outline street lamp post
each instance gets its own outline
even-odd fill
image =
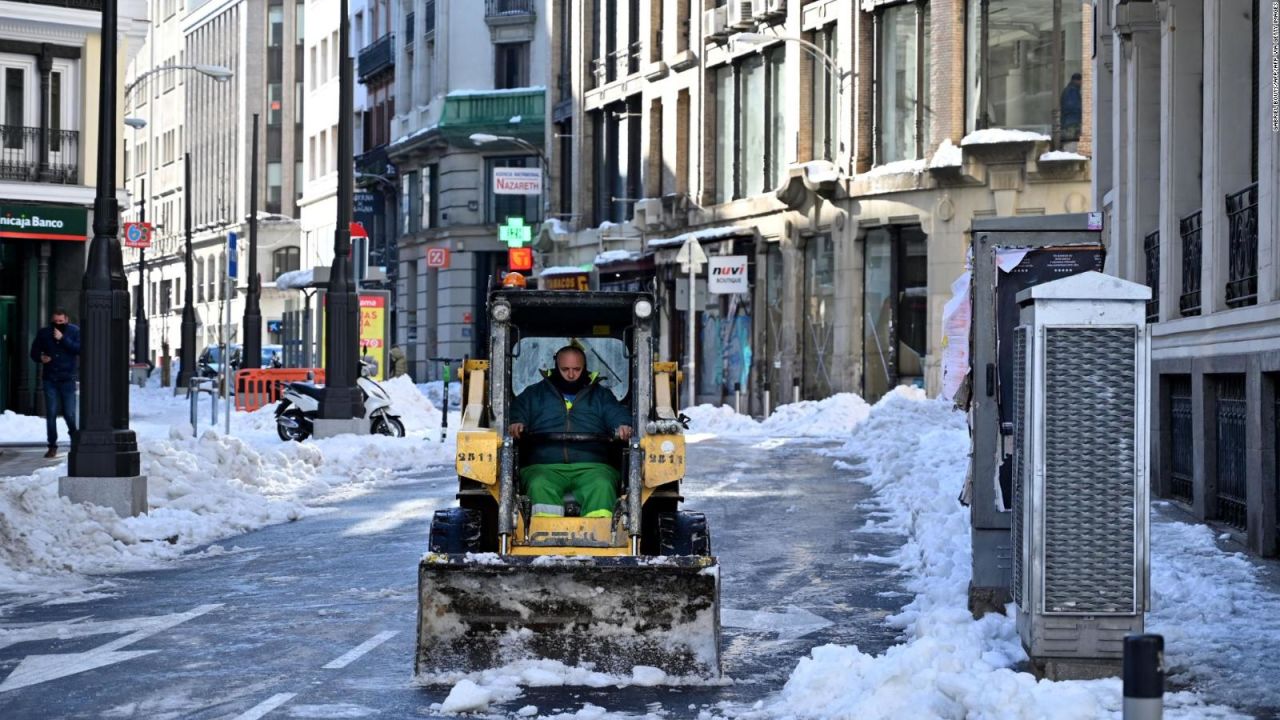
[[[733,41],[751,45],[765,45],[776,41],[796,43],[806,50],[823,63],[827,71],[836,82],[836,100],[832,118],[833,126],[832,130],[833,154],[836,165],[847,171],[840,158],[841,137],[840,116],[843,94],[843,82],[844,74],[836,60],[815,43],[799,37],[775,35],[752,32],[742,32],[732,36]]]
[[[185,243],[184,266],[185,280],[183,284],[184,294],[184,306],[182,312],[181,329],[180,368],[175,387],[175,393],[189,389],[190,380],[195,370],[196,356],[195,348],[196,340],[196,321],[192,281],[193,275],[191,165],[190,153],[184,153],[184,206]]]
[[[473,133],[469,137],[474,144],[479,145],[497,142],[508,142],[531,151],[539,157],[544,179],[544,185],[542,193],[543,201],[544,220],[550,217],[550,187],[551,183],[549,170],[550,162],[543,150],[537,146],[523,139],[514,136],[496,135],[485,133]]]
[[[81,389],[79,403],[80,429],[73,436],[68,462],[68,476],[59,479],[59,495],[67,497],[74,503],[87,502],[110,506],[124,517],[146,512],[146,478],[139,475],[140,462],[135,433],[129,428],[128,351],[129,293],[118,234],[119,210],[116,194],[117,84],[117,0],[102,0],[97,176],[92,239],[82,283],[81,308]]]
[[[260,297],[261,289],[257,266],[257,241],[258,161],[259,115],[254,112],[252,131],[252,147],[249,228],[249,247],[248,288],[243,319],[243,342],[241,368],[258,369],[261,365],[262,317],[260,307]]]
[[[325,356],[326,385],[314,426],[315,437],[326,437],[344,433],[368,433],[368,423],[362,422],[363,408],[360,391],[356,384],[359,343],[359,304],[352,270],[350,229],[354,184],[354,162],[352,129],[353,107],[353,73],[350,52],[350,32],[347,0],[340,0],[339,57],[340,61],[337,156],[337,215],[334,239],[334,254],[325,300]]]

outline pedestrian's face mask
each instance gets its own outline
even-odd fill
[[[65,332],[67,328],[69,323],[67,318],[60,316],[54,318],[54,325],[60,332]]]

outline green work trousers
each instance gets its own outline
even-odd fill
[[[535,517],[539,514],[560,516],[564,515],[563,498],[566,491],[572,491],[584,517],[606,517],[611,516],[617,498],[616,487],[619,477],[618,471],[610,465],[599,463],[574,463],[570,464],[539,464],[526,467],[521,470],[521,477],[527,488]]]

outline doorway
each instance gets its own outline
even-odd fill
[[[924,387],[924,361],[927,354],[928,321],[928,275],[927,238],[919,225],[873,227],[867,233],[865,241],[864,283],[863,394],[866,401],[874,403],[899,384]]]

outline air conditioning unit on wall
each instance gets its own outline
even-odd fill
[[[752,15],[758,20],[766,20],[786,15],[786,0],[752,0],[753,10]]]
[[[752,0],[731,0],[727,7],[727,22],[728,26],[735,29],[746,30],[754,27],[755,22],[753,18],[753,4]]]
[[[729,33],[726,20],[727,16],[727,7],[721,6],[705,11],[703,17],[703,33],[709,39],[723,39],[727,37]]]

